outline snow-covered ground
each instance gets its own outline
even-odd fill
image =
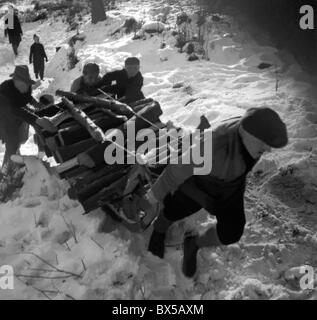
[[[94,61],[101,65],[102,72],[122,67],[125,58],[134,54],[140,58],[145,81],[144,94],[159,101],[164,112],[162,118],[190,128],[196,127],[203,113],[213,125],[231,116],[240,115],[249,107],[269,106],[281,114],[288,126],[290,142],[287,147],[265,156],[256,167],[247,187],[245,204],[248,223],[243,238],[238,244],[216,249],[205,249],[200,251],[198,276],[193,280],[185,279],[180,270],[182,255],[181,248],[168,248],[165,260],[158,259],[146,251],[150,230],[143,234],[133,234],[107,217],[100,210],[84,217],[82,206],[67,197],[67,183],[48,173],[44,166],[35,158],[28,158],[24,185],[16,199],[0,205],[0,264],[13,265],[16,274],[14,291],[0,290],[0,299],[253,299],[317,299],[315,290],[301,290],[295,267],[307,265],[317,268],[317,110],[314,92],[308,77],[291,57],[281,56],[275,48],[261,46],[232,22],[229,28],[210,34],[209,61],[203,60],[188,62],[186,54],[178,52],[174,45],[175,41],[168,31],[143,40],[132,40],[132,35],[110,35],[128,16],[151,21],[160,13],[169,11],[170,22],[181,11],[178,6],[168,5],[166,1],[137,0],[122,3],[118,10],[109,12],[106,21],[93,26],[88,22],[80,29],[86,36],[85,42],[77,42],[75,50],[81,62],[72,70],[67,72],[66,63],[67,40],[73,33],[66,33],[66,26],[61,22],[50,22],[26,24],[19,57],[14,61],[10,47],[4,42],[0,43],[0,80],[4,81],[14,68],[13,64],[28,63],[28,52],[34,32],[39,34],[46,48],[50,61],[46,69],[46,78],[34,93],[54,93],[56,89],[68,90],[73,79],[80,75],[85,62]],[[181,231],[189,225],[204,228],[215,222],[202,211],[171,230],[170,238],[174,241],[181,241]],[[25,154],[37,154],[31,137],[21,151]],[[256,67],[262,62],[273,64],[272,68],[261,70]],[[55,48],[59,45],[63,48],[55,55]],[[165,49],[160,49],[163,41],[167,43]]]

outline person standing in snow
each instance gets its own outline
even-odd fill
[[[23,34],[20,22],[18,17],[17,12],[12,6],[9,6],[9,11],[7,16],[4,21],[5,25],[4,32],[5,37],[9,37],[9,43],[11,43],[13,51],[16,57],[18,54],[18,49],[19,45],[22,40],[22,36]]]
[[[75,47],[75,41],[72,37],[68,42],[67,57],[67,64],[68,70],[70,70],[74,69],[76,65],[79,61],[77,55],[76,56],[76,51],[74,45]]]
[[[101,77],[99,76],[100,70],[99,66],[95,63],[87,63],[84,67],[82,76],[81,76],[75,80],[74,81],[71,86],[71,92],[78,94],[86,94],[90,96],[96,95],[101,93],[97,90],[99,84],[101,80]]]
[[[115,96],[119,101],[127,104],[132,103],[139,100],[144,99],[144,95],[142,91],[143,82],[143,78],[140,72],[140,60],[135,57],[130,57],[125,60],[125,67],[124,69],[106,73],[103,77],[101,81],[100,85],[104,91]]]
[[[282,148],[287,144],[288,139],[286,126],[275,111],[269,108],[262,107],[248,109],[244,116],[225,121],[218,128],[212,129],[212,169],[210,175],[193,175],[194,165],[171,164],[167,166],[146,195],[144,207],[153,210],[159,202],[163,202],[163,208],[154,224],[154,230],[150,239],[148,250],[158,257],[163,258],[165,247],[164,243],[166,232],[173,222],[180,220],[197,212],[203,208],[217,217],[217,224],[209,229],[203,234],[185,234],[184,245],[183,273],[188,277],[193,277],[196,272],[196,257],[199,249],[205,247],[213,247],[232,244],[238,242],[243,234],[246,221],[244,210],[244,197],[247,175],[260,158],[263,153],[269,151],[273,148]]]
[[[37,102],[32,95],[32,86],[35,82],[30,78],[28,66],[24,65],[18,65],[15,69],[14,73],[10,75],[11,79],[4,81],[0,86],[0,139],[4,143],[6,148],[2,166],[2,174],[7,174],[10,167],[10,156],[19,152],[20,145],[26,142],[28,138],[28,126],[29,124],[43,129],[49,132],[56,132],[56,129],[48,118],[38,116],[31,110],[27,108],[27,104],[31,104],[37,107]]]
[[[30,49],[30,52],[29,61],[31,65],[33,62],[34,72],[36,78],[37,80],[40,75],[40,79],[43,80],[44,78],[45,61],[48,62],[48,60],[43,44],[40,43],[40,41],[39,37],[35,34],[33,37],[34,41]]]

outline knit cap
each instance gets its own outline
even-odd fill
[[[251,108],[247,110],[245,114],[241,120],[241,124],[243,128],[247,132],[265,143],[271,147],[276,148],[281,148],[285,146],[288,142],[287,129],[285,123],[281,119],[277,113],[273,110],[267,107],[262,107],[258,108]]]

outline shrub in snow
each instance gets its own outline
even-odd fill
[[[126,19],[126,20],[123,26],[125,28],[125,32],[128,33],[135,32],[137,28],[138,24],[138,23],[135,18],[131,17],[133,18],[130,18]]]
[[[166,48],[166,43],[164,42],[162,42],[160,46],[160,49],[162,49]]]
[[[47,19],[48,17],[48,13],[46,9],[41,9],[43,10],[34,11],[36,10],[27,10],[22,17],[22,19],[23,21],[28,23],[29,22],[34,22]]]
[[[195,53],[191,53],[193,54],[190,54],[187,60],[190,61],[194,61],[199,60],[199,58]]]
[[[191,23],[191,19],[190,18],[187,14],[188,13],[183,12],[177,16],[176,24],[179,26],[184,23]]]
[[[184,51],[189,55],[190,55],[195,52],[195,45],[191,42],[187,43],[183,48],[183,52]]]
[[[179,35],[176,35],[176,40],[175,47],[181,49],[181,53],[183,48],[186,44],[186,40],[187,41],[184,35],[180,34],[177,34]]]

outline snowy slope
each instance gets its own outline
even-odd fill
[[[144,94],[159,101],[164,111],[162,120],[171,120],[190,129],[196,127],[203,113],[213,125],[231,116],[240,115],[249,107],[269,106],[278,112],[288,125],[290,142],[287,147],[264,157],[255,169],[248,186],[245,203],[248,222],[244,236],[238,244],[216,249],[205,249],[200,251],[198,276],[193,280],[184,279],[180,269],[182,251],[168,248],[166,259],[161,260],[147,253],[146,248],[150,230],[145,234],[132,234],[99,211],[83,217],[83,210],[77,202],[69,199],[66,193],[67,184],[49,173],[35,157],[26,158],[28,170],[24,178],[25,184],[17,198],[5,204],[0,204],[0,263],[14,265],[16,277],[14,291],[0,291],[0,298],[29,299],[144,299],[304,299],[317,297],[315,291],[301,291],[297,280],[287,276],[290,269],[306,264],[316,267],[317,239],[316,235],[317,205],[317,113],[314,94],[308,78],[294,61],[289,66],[275,48],[260,46],[232,22],[230,30],[219,30],[209,39],[213,44],[209,52],[209,61],[204,60],[188,62],[185,54],[178,53],[174,46],[175,41],[168,30],[161,35],[147,36],[146,40],[132,40],[132,35],[110,35],[129,16],[146,21],[154,20],[161,12],[169,12],[168,29],[180,11],[177,5],[168,5],[166,1],[125,1],[117,11],[110,11],[108,20],[93,26],[88,22],[81,28],[86,37],[85,42],[77,42],[75,50],[81,62],[72,71],[66,71],[67,40],[72,34],[66,34],[63,23],[29,24],[25,26],[25,39],[21,47],[21,55],[15,63],[27,63],[29,45],[33,33],[38,33],[46,47],[50,61],[46,70],[46,79],[36,91],[54,93],[56,89],[68,90],[73,79],[81,74],[82,67],[87,60],[99,63],[103,72],[122,67],[125,58],[134,54],[140,58],[145,81]],[[171,242],[179,242],[184,228],[194,225],[200,230],[215,222],[202,211],[170,231]],[[0,81],[14,68],[10,47],[1,43]],[[37,154],[31,137],[21,151],[25,154]],[[261,70],[256,67],[262,62],[273,64],[272,68]],[[160,50],[163,34],[166,47]],[[62,46],[61,50],[55,54],[56,46]],[[56,268],[49,267],[48,262]]]

